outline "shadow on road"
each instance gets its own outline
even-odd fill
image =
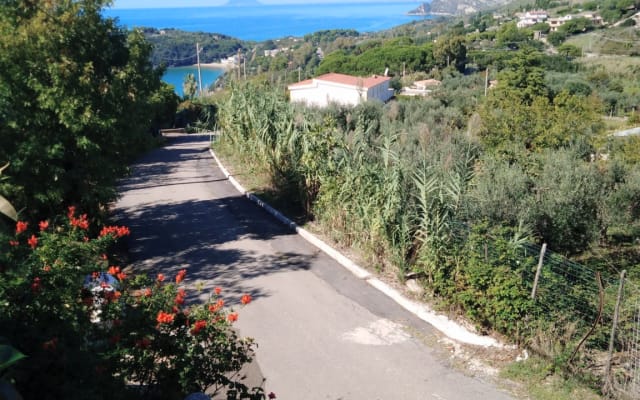
[[[266,242],[294,234],[286,228],[275,224],[273,220],[244,197],[236,196],[212,200],[193,200],[164,204],[152,204],[121,210],[118,223],[129,226],[132,233],[128,241],[130,261],[136,271],[150,274],[163,273],[172,279],[180,269],[187,269],[187,283],[203,290],[195,295],[198,300],[206,301],[214,287],[219,286],[225,290],[225,300],[229,305],[238,304],[242,294],[250,294],[255,298],[270,294],[248,283],[258,276],[286,271],[309,270],[313,256],[291,252],[284,253],[266,254],[260,250],[261,246],[253,242]]]

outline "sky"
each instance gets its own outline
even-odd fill
[[[228,0],[114,0],[113,4],[113,8],[157,8],[180,7],[198,7],[224,5]],[[319,4],[344,3],[346,0],[260,0],[260,2],[266,5],[302,4],[318,3]],[[347,3],[392,3],[407,2],[407,0],[348,0]]]

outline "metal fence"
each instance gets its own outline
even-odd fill
[[[573,262],[540,246],[528,244],[523,247],[526,257],[534,257],[538,262],[537,271],[526,274],[523,278],[527,287],[531,287],[532,296],[535,300],[534,314],[527,323],[539,331],[534,334],[530,347],[541,355],[556,358],[565,357],[566,368],[591,375],[599,380],[604,394],[611,398],[640,400],[640,287],[630,280],[625,271],[617,271],[612,265],[600,270]]]

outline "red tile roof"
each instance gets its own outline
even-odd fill
[[[328,73],[315,78],[311,80],[306,80],[290,85],[289,88],[311,85],[315,81],[321,81],[347,85],[347,86],[360,87],[368,89],[376,86],[391,79],[390,77],[374,75],[369,77],[359,77],[336,73]]]
[[[311,79],[302,81],[289,85],[289,87],[293,87],[304,86],[309,85],[313,83],[313,80]]]
[[[357,77],[343,74],[335,73],[329,73],[315,78],[316,80],[329,82],[352,86],[367,88],[371,88],[391,79],[390,77],[381,76],[375,75],[368,77]]]

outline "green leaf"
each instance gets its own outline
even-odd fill
[[[13,347],[8,345],[0,345],[0,370],[4,370],[13,364],[26,357],[26,356],[17,350]]]
[[[14,208],[9,201],[4,198],[4,197],[0,195],[0,212],[15,221],[17,221],[18,217],[16,210]]]

